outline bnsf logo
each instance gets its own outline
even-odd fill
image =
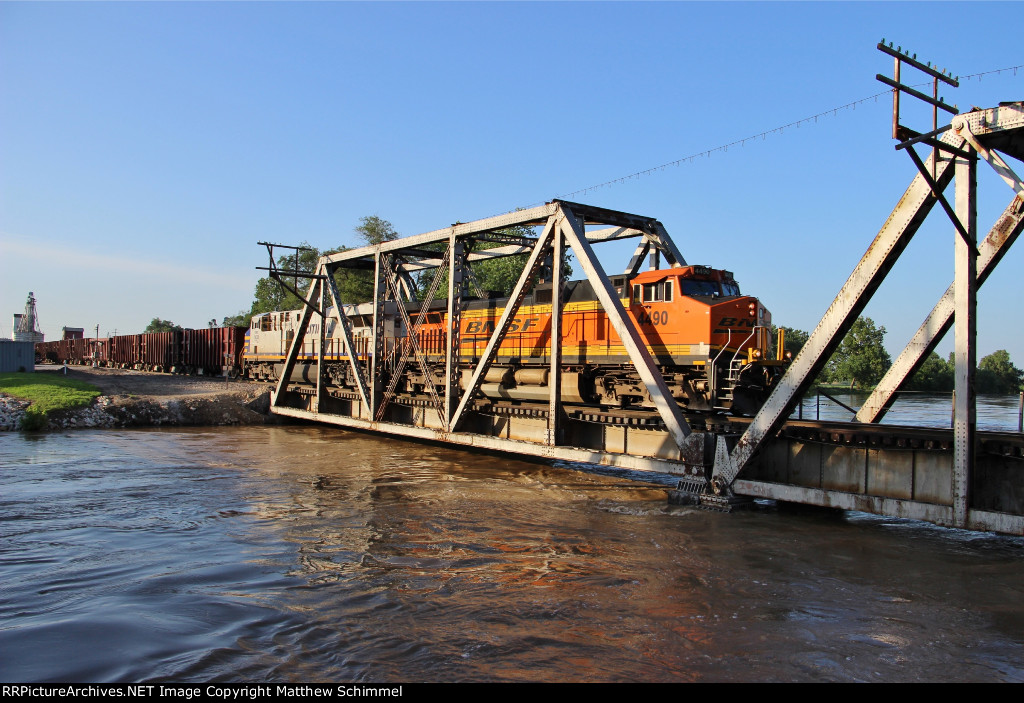
[[[719,328],[714,330],[713,334],[725,334],[729,332],[728,328],[752,329],[756,327],[756,321],[752,318],[723,317],[718,323]]]
[[[467,322],[463,330],[463,334],[493,334],[495,327],[495,321],[473,321]],[[515,318],[509,326],[509,332],[524,332],[536,326],[537,322],[537,318]]]

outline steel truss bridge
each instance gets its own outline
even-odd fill
[[[974,393],[976,292],[1024,228],[1024,185],[999,153],[1024,161],[1024,102],[956,115],[949,126],[923,134],[899,132],[918,172],[804,346],[756,416],[745,421],[717,416],[687,415],[673,399],[652,356],[593,251],[597,244],[628,238],[639,240],[626,274],[636,274],[647,256],[662,257],[672,267],[687,263],[658,220],[557,199],[545,205],[320,258],[304,292],[305,305],[272,400],[272,413],[345,427],[523,455],[677,474],[684,501],[725,508],[744,497],[774,499],[924,520],[947,526],[1024,535],[1024,435],[977,432]],[[851,424],[790,420],[794,409],[936,204],[953,222],[955,278]],[[562,271],[555,264],[571,249],[655,405],[655,411],[613,411],[562,403],[561,350]],[[522,403],[496,401],[478,393],[521,304],[546,263],[553,283],[547,402]],[[955,394],[953,428],[948,430],[878,425],[900,389],[952,327],[955,335]],[[459,368],[460,319],[473,261],[523,254],[528,259],[504,310],[466,378]],[[373,282],[371,351],[360,365],[352,325],[333,276],[342,268],[368,272]],[[447,323],[444,353],[445,377],[436,384],[413,334],[444,279],[447,274]],[[976,211],[977,173],[981,160],[994,168],[1015,193],[985,236],[979,236]],[[385,335],[385,316],[399,316],[410,336],[398,366],[419,365],[427,381],[424,395],[394,393],[395,353]],[[337,310],[355,388],[332,385],[324,370],[325,310]],[[316,351],[315,378],[305,385],[292,382],[296,361],[305,344]],[[433,272],[431,289],[412,311],[412,276]],[[920,144],[933,148],[925,160],[913,150]],[[944,195],[953,184],[953,203]]]

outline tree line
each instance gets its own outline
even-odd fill
[[[883,344],[886,331],[884,326],[877,326],[871,318],[860,317],[856,321],[817,379],[819,383],[838,383],[856,386],[871,386],[877,384],[892,365],[892,361]],[[975,376],[975,388],[978,393],[1007,394],[1024,390],[1024,372],[1015,366],[1006,350],[998,350],[979,360]],[[954,387],[954,354],[950,353],[946,361],[933,351],[904,386],[905,390],[932,392],[951,392]],[[785,333],[784,349],[795,357],[810,336],[806,331],[782,326]]]

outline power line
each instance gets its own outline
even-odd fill
[[[880,92],[768,130],[721,145],[694,153],[687,156],[594,185],[557,196],[560,199],[571,199],[576,196],[585,194],[590,191],[617,184],[664,170],[669,167],[677,167],[687,163],[691,163],[696,159],[709,157],[716,152],[727,152],[730,147],[744,146],[747,142],[766,139],[768,135],[781,134],[787,129],[798,128],[802,124],[816,122],[821,118],[835,116],[842,110],[855,109],[857,105],[891,94],[891,89]],[[976,78],[981,81],[983,76],[1011,71],[1016,77],[1018,69],[1024,68],[1024,64],[960,76],[959,80],[968,80]],[[931,85],[931,81],[914,85],[914,87]]]

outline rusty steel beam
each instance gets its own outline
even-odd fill
[[[367,420],[343,415],[321,414],[290,407],[281,407],[274,410],[275,414],[387,434],[393,436],[442,442],[474,449],[505,452],[511,454],[554,459],[670,474],[686,474],[686,470],[677,461],[648,456],[631,455],[577,447],[553,446],[545,443],[464,432],[447,433],[441,429],[386,422],[373,423]]]
[[[317,412],[320,412],[322,400],[324,396],[325,375],[324,352],[324,348],[326,341],[326,331],[328,320],[327,316],[328,302],[327,285],[321,285],[319,294],[320,302],[320,320],[317,351],[317,375],[315,405]]]
[[[475,251],[467,255],[467,262],[472,263],[510,256],[528,254],[532,249],[534,245],[512,244]],[[592,243],[597,243],[649,236],[646,232],[636,229],[621,227],[613,227],[587,231],[587,240]],[[436,255],[423,257],[405,265],[406,269],[412,272],[433,268],[442,264],[440,259]],[[667,252],[679,252],[666,233],[659,242]]]
[[[656,218],[602,208],[590,205],[555,199],[553,203],[560,207],[563,212],[570,211],[580,220],[581,230],[585,230],[586,225],[598,224],[627,229],[639,230],[641,232],[652,232],[657,222]]]
[[[739,474],[752,460],[764,442],[776,432],[829,359],[935,204],[936,198],[924,176],[918,172],[909,186],[792,364],[734,447],[728,447],[726,438],[719,436],[712,482],[717,491],[727,491]],[[942,190],[952,181],[954,169],[948,159],[934,165],[935,184]],[[947,132],[942,141],[958,148],[965,142],[962,138]]]
[[[958,132],[1010,187],[1020,199],[1024,199],[1024,183],[1021,179],[994,149],[990,149],[983,145],[977,135],[975,135],[968,119],[954,120],[954,127]]]
[[[411,321],[404,305],[400,299],[399,282],[389,266],[384,269],[388,285],[395,299],[397,311],[401,317],[407,333],[407,338],[425,379],[425,384],[439,418],[442,422],[446,422],[444,407],[435,387],[429,364],[418,343],[416,336],[426,315],[426,306],[422,307],[415,326]],[[392,374],[391,382],[388,389],[389,394],[393,391],[399,375],[403,372],[408,353],[404,353]],[[383,398],[382,403],[375,416],[375,420],[380,420],[386,406]]]
[[[591,230],[586,233],[587,240],[592,243],[599,243],[639,237],[644,236],[645,232],[639,229],[628,227],[609,227],[604,229]]]
[[[321,266],[326,275],[325,279],[334,305],[339,318],[339,324],[342,330],[345,347],[350,363],[352,371],[357,383],[357,388],[365,408],[370,409],[370,391],[364,370],[358,360],[354,340],[352,324],[344,310],[331,267],[322,261]]]
[[[466,269],[464,244],[456,236],[453,227],[448,244],[448,274],[447,337],[445,355],[445,374],[446,383],[444,405],[444,426],[446,431],[452,431],[455,426],[454,419],[457,414],[460,370],[459,365],[461,338],[461,325],[462,303],[465,291],[464,273]]]
[[[642,267],[644,260],[647,256],[652,246],[650,241],[644,238],[637,246],[624,272],[626,276],[632,277],[638,273]]]
[[[897,396],[897,392],[908,379],[914,375],[952,326],[954,310],[954,288],[950,285],[858,412],[855,418],[857,422],[879,423],[891,407]],[[977,286],[981,286],[1024,229],[1024,197],[1014,197],[991,229],[979,248],[980,254],[977,264]]]
[[[987,110],[968,113],[958,116],[950,127],[977,152],[1016,193],[978,248],[976,285],[980,287],[1024,228],[1024,184],[990,144],[995,144],[1002,148],[1010,148],[1024,126],[1024,105],[1010,104]],[[954,287],[952,283],[854,418],[861,422],[879,422],[895,400],[897,391],[921,366],[953,324],[954,304]]]
[[[442,405],[439,399],[433,377],[424,359],[419,346],[417,336],[428,314],[430,306],[433,301],[441,280],[444,270],[439,266],[432,279],[414,323],[406,323],[410,344],[406,346],[395,369],[382,399],[381,406],[375,419],[380,419],[380,415],[393,397],[401,376],[407,364],[411,352],[414,348],[433,402],[443,423],[448,423]],[[404,319],[408,320],[407,309],[398,301],[397,308]],[[445,252],[445,262],[449,254]]]
[[[375,264],[374,273],[374,293],[372,323],[372,341],[373,351],[370,368],[370,404],[368,408],[370,418],[375,418],[380,407],[383,394],[383,366],[385,356],[384,315],[384,304],[386,300],[386,287],[383,268],[385,264],[383,253],[378,249],[374,253]]]
[[[472,263],[528,253],[532,250],[532,246],[528,246],[516,244],[511,244],[473,252],[466,256],[467,261]],[[413,272],[431,269],[445,265],[444,261],[438,256],[434,256],[421,258],[405,265],[408,270]]]
[[[379,252],[388,252],[420,247],[424,245],[448,241],[453,238],[460,239],[477,233],[523,225],[531,225],[542,224],[557,208],[553,202],[545,205],[505,214],[468,223],[459,223],[443,229],[337,253],[325,257],[328,263],[341,263],[356,259],[373,257]]]
[[[275,390],[272,405],[278,405],[282,399],[283,391],[287,386],[299,352],[302,346],[309,321],[315,308],[314,302],[317,298],[322,281],[319,277],[311,281],[309,291],[305,300],[299,326],[295,333],[288,351],[282,373]]]
[[[956,238],[954,245],[955,272],[954,279],[954,332],[955,336],[954,401],[953,425],[954,429],[954,458],[952,482],[953,514],[954,525],[966,528],[968,510],[970,503],[970,486],[975,467],[976,423],[975,385],[976,363],[976,322],[977,264],[975,243],[977,228],[977,156],[973,152],[968,159],[957,157],[955,161],[955,214],[960,226],[956,229],[967,233]]]
[[[564,273],[562,264],[564,251],[564,237],[561,231],[556,228],[553,232],[553,239],[551,255],[552,281],[552,292],[550,326],[549,355],[549,406],[547,436],[547,444],[552,445],[560,445],[562,418],[561,385],[562,310]]]
[[[658,412],[680,450],[684,448],[691,432],[663,377],[636,326],[628,319],[624,307],[585,236],[582,223],[577,217],[570,204],[563,202],[562,217],[559,225],[592,286],[600,302],[643,382]]]
[[[657,247],[665,254],[667,261],[672,268],[686,266],[687,262],[661,222],[655,221],[652,226],[652,230],[650,235],[655,241]]]
[[[456,431],[464,416],[471,399],[478,389],[506,334],[525,295],[532,284],[544,256],[549,248],[554,229],[554,216],[548,221],[522,273],[516,283],[500,319],[490,337],[480,360],[463,392],[461,400],[451,419],[450,431]]]

